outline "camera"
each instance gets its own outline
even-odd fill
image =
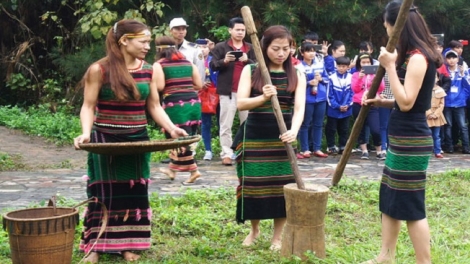
[[[469,43],[469,41],[467,40],[459,40],[462,44],[463,46],[467,46]]]
[[[362,67],[364,74],[376,74],[377,70],[379,66],[377,65],[366,65]]]

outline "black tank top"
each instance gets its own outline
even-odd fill
[[[413,106],[408,112],[426,112],[431,106],[432,91],[435,84],[436,78],[436,67],[433,61],[427,61],[427,65],[422,66],[427,68],[421,88],[419,92],[416,100]],[[423,54],[419,50],[415,50],[408,53],[404,64],[397,70],[397,74],[399,78],[401,83],[404,84],[404,80],[406,75],[406,66],[411,56],[415,54]],[[399,110],[401,109],[399,107],[395,100],[395,108]]]

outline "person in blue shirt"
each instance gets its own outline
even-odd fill
[[[450,50],[445,53],[445,62],[452,81],[450,88],[445,99],[444,115],[447,123],[444,127],[445,133],[444,145],[443,149],[450,154],[454,152],[452,140],[453,138],[452,127],[456,125],[460,132],[462,143],[462,154],[470,154],[469,144],[468,129],[465,123],[465,114],[466,102],[469,92],[470,86],[468,80],[468,74],[464,69],[464,65],[458,65],[459,55],[456,51]]]
[[[336,72],[336,64],[335,59],[342,56],[345,56],[346,52],[346,50],[345,46],[343,42],[339,40],[334,40],[330,47],[328,49],[328,55],[324,57],[325,68],[328,74],[329,75],[330,75]]]
[[[213,156],[211,144],[211,139],[212,117],[216,114],[217,124],[219,124],[219,115],[220,107],[221,106],[217,105],[216,112],[212,113],[201,112],[201,133],[203,141],[205,148],[205,154],[202,160],[212,160]],[[206,68],[205,77],[205,81],[203,89],[211,89],[212,92],[216,88],[217,82],[217,76],[218,72],[213,70],[209,67],[212,56],[209,55],[210,50],[209,47],[209,40],[204,40],[205,42],[198,43],[200,49],[201,49],[204,59],[204,64]],[[205,102],[201,102],[202,105]],[[219,95],[215,94],[217,97]]]
[[[323,122],[326,110],[326,87],[328,83],[328,76],[325,70],[323,62],[316,55],[314,44],[307,42],[301,44],[301,52],[303,57],[302,64],[302,70],[305,74],[307,79],[306,100],[304,119],[299,132],[298,138],[301,145],[300,151],[297,155],[298,158],[310,158],[311,154],[315,156],[324,158],[329,156],[321,151],[321,142],[322,138]]]
[[[352,74],[348,73],[348,68],[350,64],[350,58],[342,56],[336,59],[337,71],[329,76],[329,84],[327,90],[327,121],[325,129],[325,133],[327,141],[328,152],[332,154],[342,154],[348,139],[349,129],[349,119],[352,114],[352,103],[353,93],[351,88]],[[337,132],[338,134],[339,142],[339,150],[335,144],[335,137]]]

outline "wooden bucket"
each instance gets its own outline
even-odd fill
[[[48,264],[52,263],[57,264],[70,264],[72,260],[72,255],[74,240],[75,228],[79,221],[79,211],[75,208],[61,208],[45,207],[43,208],[36,208],[13,211],[8,213],[3,216],[3,228],[8,232],[12,259],[13,264]]]
[[[296,183],[284,185],[284,192],[286,204],[287,223],[283,231],[283,235],[281,247],[281,256],[288,257],[295,255],[305,261],[308,258],[303,254],[310,249],[318,258],[326,258],[325,243],[325,236],[324,221],[326,210],[329,188],[323,185],[311,184],[305,184],[305,190],[298,190]]]

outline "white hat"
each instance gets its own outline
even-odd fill
[[[186,22],[183,18],[179,17],[180,18],[175,18],[171,20],[169,25],[170,29],[170,30],[175,27],[182,26],[189,27]]]
[[[449,55],[451,55],[452,53],[453,57],[459,58],[459,56],[457,52],[453,50],[450,50],[446,52],[445,55],[446,59],[448,56]]]

